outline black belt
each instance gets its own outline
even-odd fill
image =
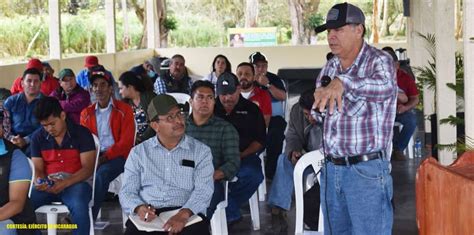
[[[326,161],[332,162],[333,164],[338,165],[353,165],[362,162],[364,162],[380,158],[382,158],[382,156],[381,152],[374,152],[376,153],[371,153],[362,155],[350,156],[343,157],[335,156],[330,154],[325,157]]]

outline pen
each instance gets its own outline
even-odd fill
[[[144,221],[147,221],[149,213],[148,211],[147,211],[144,218]],[[151,209],[151,205],[148,205],[147,208],[149,211]]]

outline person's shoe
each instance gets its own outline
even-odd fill
[[[271,226],[268,230],[272,232],[273,234],[284,233],[286,234],[288,227],[287,215],[286,211],[280,208],[272,208],[271,211]]]
[[[392,153],[392,160],[397,161],[405,161],[406,159],[406,158],[402,151],[398,150],[393,150]]]

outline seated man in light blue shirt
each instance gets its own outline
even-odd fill
[[[119,196],[122,209],[126,214],[138,215],[142,221],[152,221],[162,212],[176,209],[180,209],[178,213],[169,219],[162,228],[171,234],[177,233],[184,234],[209,234],[208,223],[204,215],[210,203],[214,188],[212,156],[210,148],[190,136],[185,135],[185,114],[172,96],[162,94],[155,97],[149,105],[148,110],[150,125],[157,134],[156,138],[151,138],[134,147],[131,151],[125,164],[125,168],[122,187]],[[141,234],[137,226],[129,219],[126,224],[127,228],[125,234]],[[189,217],[196,214],[202,217],[203,221],[185,227]]]

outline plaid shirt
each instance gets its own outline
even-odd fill
[[[223,171],[226,180],[230,180],[236,175],[240,165],[239,138],[238,132],[236,130],[232,125],[219,117],[213,116],[208,120],[208,122],[200,126],[196,126],[191,114],[186,121],[186,134],[195,138],[210,147],[212,152],[214,168]]]
[[[174,92],[189,93],[191,86],[192,88],[192,83],[193,83],[191,78],[185,76],[185,77],[181,78],[183,79],[187,78],[188,80],[188,84],[186,84],[187,86],[185,89],[189,91],[183,91],[185,90],[179,91],[169,91],[167,87],[166,82],[164,78],[160,77],[157,78],[154,84],[154,91],[157,95],[167,93]]]
[[[396,113],[396,99],[397,93],[396,74],[394,68],[392,59],[385,53],[369,45],[364,42],[361,51],[351,66],[344,71],[337,56],[327,62],[320,73],[316,83],[316,87],[320,87],[320,80],[322,76],[326,75],[332,78],[338,77],[343,83],[344,89],[342,114],[336,110],[331,116],[327,113],[324,125],[324,150],[326,154],[332,154],[336,156],[352,156],[370,153],[385,150],[388,146],[392,139],[394,121]]]

